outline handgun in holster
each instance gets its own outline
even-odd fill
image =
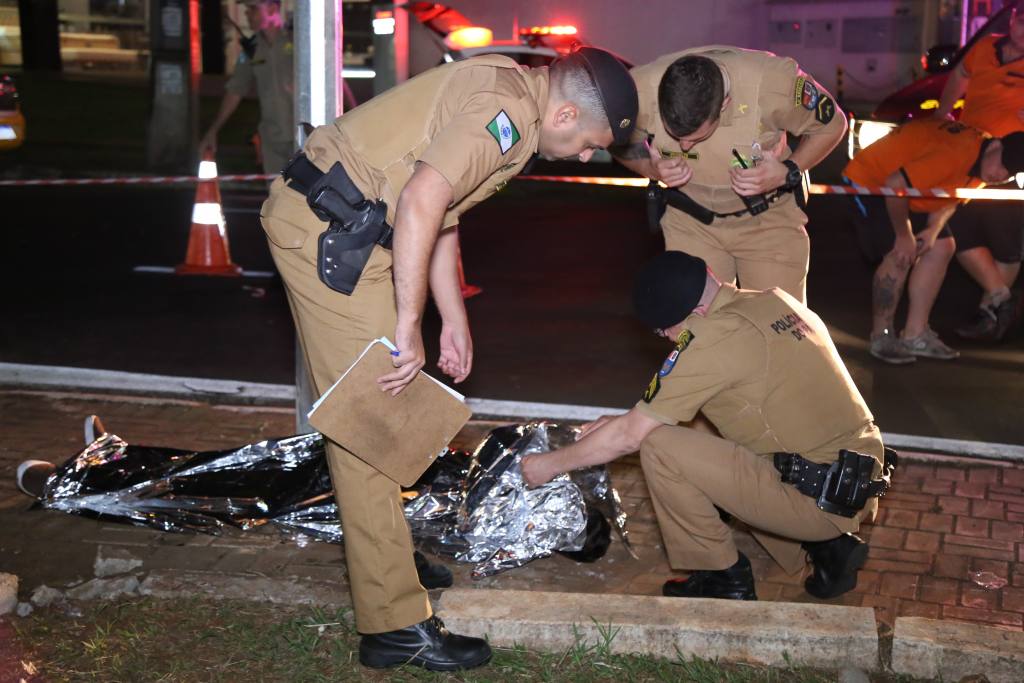
[[[793,453],[774,453],[773,464],[780,473],[783,483],[790,484],[803,494],[815,499],[818,508],[826,512],[846,517],[853,517],[864,508],[870,498],[882,496],[891,487],[891,477],[897,465],[898,457],[893,449],[885,448],[881,473],[879,479],[872,479],[877,461],[874,457],[845,449],[840,449],[836,460],[830,464],[815,463]]]
[[[393,231],[387,222],[387,207],[386,202],[366,200],[348,176],[340,162],[336,162],[331,169],[311,186],[307,195],[307,203],[319,218],[329,223],[328,228],[319,236],[317,263],[318,276],[330,289],[349,295],[353,292],[375,246],[391,247]]]
[[[659,223],[668,205],[689,215],[705,225],[711,225],[715,219],[716,213],[697,202],[680,190],[673,188],[665,188],[659,185],[657,181],[651,180],[647,188],[647,209],[648,225],[652,232],[658,232]]]

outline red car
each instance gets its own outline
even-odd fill
[[[982,37],[992,33],[1007,33],[1011,11],[1024,0],[1007,0],[1002,8],[993,15],[970,39],[961,49],[951,45],[934,46],[922,58],[922,63],[927,75],[884,99],[875,110],[869,119],[860,120],[852,119],[849,130],[848,151],[851,158],[855,152],[887,134],[897,125],[910,119],[930,116],[938,108],[941,94],[949,75],[961,62],[966,54]],[[955,111],[957,115],[963,106],[963,100],[956,102]]]

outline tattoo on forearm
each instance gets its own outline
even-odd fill
[[[643,142],[629,144],[612,149],[615,156],[624,159],[649,159],[650,157],[647,147]]]

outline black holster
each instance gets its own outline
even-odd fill
[[[386,221],[387,207],[384,202],[367,200],[350,178],[340,162],[336,162],[327,173],[321,173],[300,151],[282,172],[289,185],[307,196],[307,203],[317,217],[328,223],[327,229],[320,235],[318,243],[317,266],[318,276],[330,289],[349,295],[353,292],[376,244],[390,249],[393,231]]]
[[[795,453],[774,453],[773,464],[780,473],[783,482],[794,486],[801,493],[815,499],[818,508],[826,512],[846,517],[854,517],[867,503],[869,498],[882,496],[890,487],[892,474],[897,464],[897,453],[885,447],[883,467],[880,478],[876,480],[872,479],[876,458],[846,449],[840,450],[836,461],[830,464],[814,463]]]
[[[718,213],[697,202],[685,193],[675,188],[665,188],[652,179],[647,188],[647,216],[649,229],[654,233],[659,230],[660,221],[668,205],[685,213],[705,225],[711,225],[716,219],[736,217],[746,215],[757,215],[769,209],[770,205],[786,193],[794,190],[780,189],[766,195],[756,195],[752,197],[740,196],[746,207],[742,210],[726,213]],[[798,191],[798,202],[801,196]]]

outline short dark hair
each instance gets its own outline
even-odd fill
[[[719,118],[724,97],[724,80],[719,66],[712,59],[697,55],[683,56],[671,64],[665,72],[659,84],[658,97],[660,115],[667,131],[676,138],[691,134],[708,121],[715,121]]]

